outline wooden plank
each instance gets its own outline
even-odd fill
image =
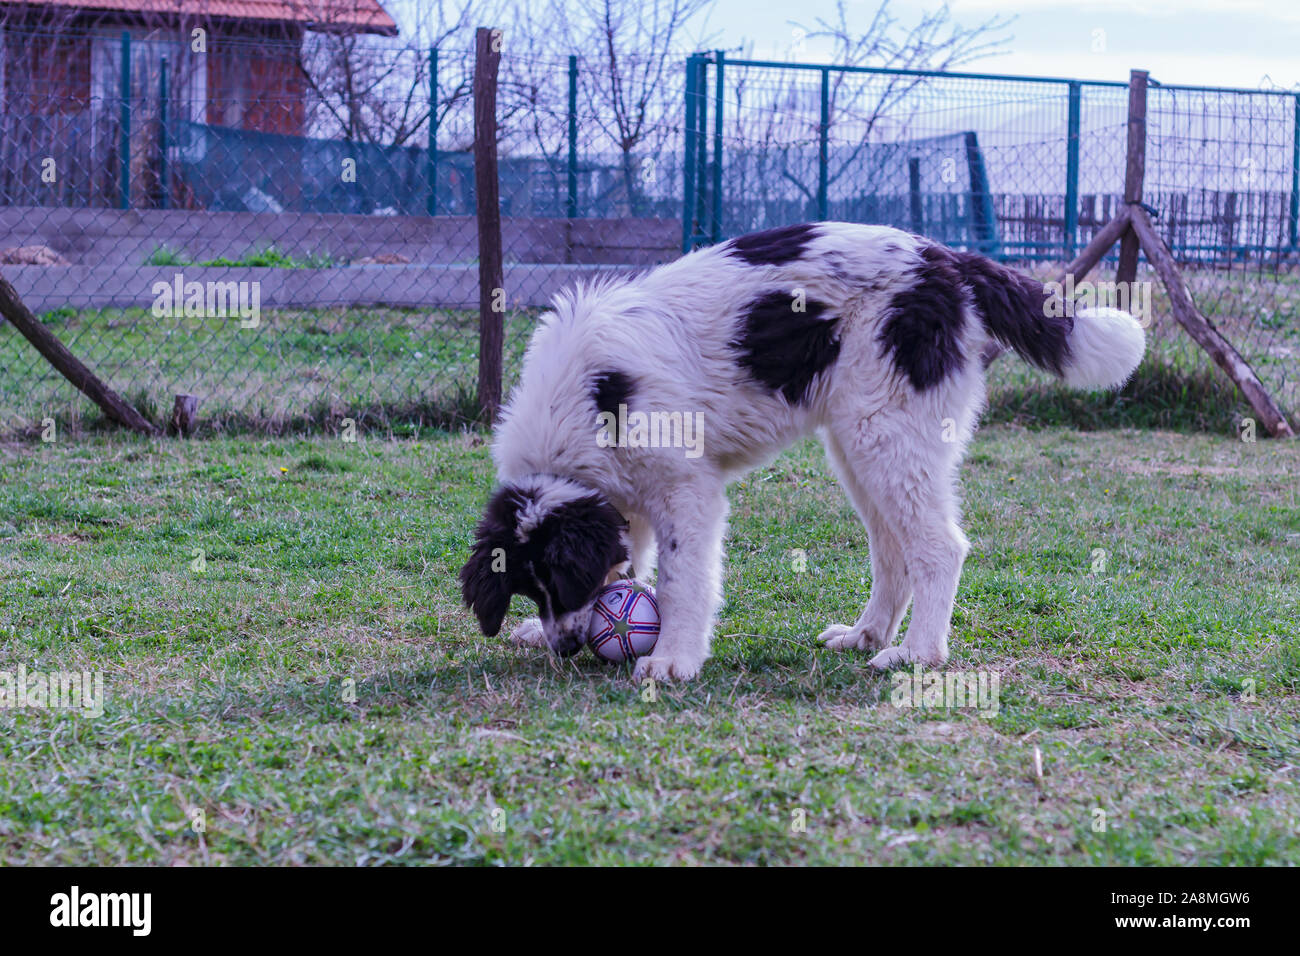
[[[152,436],[160,435],[159,429],[141,415],[137,410],[101,381],[82,363],[51,333],[46,329],[24,304],[14,289],[4,277],[0,275],[0,312],[36,349],[54,368],[101,408],[109,419],[133,430]]]
[[[1236,191],[1230,191],[1227,195],[1220,224],[1221,232],[1218,243],[1222,248],[1226,257],[1228,268],[1231,269],[1235,260],[1234,249],[1236,242],[1236,224],[1238,220],[1237,207],[1238,195]]]
[[[413,262],[451,263],[472,261],[477,255],[477,225],[474,217],[375,216],[305,213],[235,213],[182,210],[124,210],[0,207],[0,247],[47,245],[79,265],[141,268],[156,248],[164,245],[193,261],[243,258],[249,251],[272,244],[296,258],[326,252],[339,262],[383,253],[401,254]],[[511,217],[502,219],[503,241],[520,262],[580,263],[649,265],[674,259],[680,250],[680,223],[675,220],[645,219],[593,220]],[[572,228],[572,257],[566,256],[565,230]]]
[[[1197,308],[1173,256],[1158,235],[1143,208],[1134,206],[1131,211],[1133,230],[1138,236],[1148,260],[1154,267],[1168,293],[1174,316],[1189,334],[1242,391],[1268,433],[1277,438],[1294,437],[1294,432],[1281,409],[1269,394],[1252,368],[1234,347]]]
[[[327,269],[225,268],[145,267],[129,273],[109,267],[84,267],[4,266],[6,274],[27,306],[37,314],[66,306],[80,309],[133,308],[151,309],[155,298],[152,289],[156,282],[174,283],[176,273],[182,270],[184,282],[258,282],[261,309],[340,307],[370,307],[476,309],[478,305],[477,265],[466,262],[462,264],[377,265]],[[505,268],[505,288],[513,290],[506,301],[509,308],[547,308],[555,294],[581,279],[604,275],[630,275],[644,267],[623,264],[608,266],[544,264],[513,264]]]
[[[1125,185],[1124,200],[1127,206],[1140,205],[1142,201],[1145,165],[1148,72],[1141,70],[1132,70],[1130,76]],[[1122,238],[1117,276],[1118,283],[1130,283],[1136,280],[1139,246],[1137,237],[1130,228]]]
[[[477,397],[481,413],[488,424],[495,420],[502,398],[503,312],[498,307],[505,299],[497,153],[496,96],[500,53],[500,31],[479,27],[476,32],[476,57],[473,81],[473,96],[476,209],[478,227],[480,340]]]

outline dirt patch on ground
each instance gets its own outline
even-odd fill
[[[1252,477],[1283,477],[1288,473],[1284,471],[1265,471],[1254,467],[1239,465],[1198,464],[1183,462],[1177,462],[1117,460],[1113,464],[1119,471],[1144,477],[1159,475],[1182,476],[1231,477],[1247,476]]]
[[[41,540],[48,543],[63,546],[68,546],[83,543],[88,539],[84,536],[77,534],[71,534],[54,533],[39,536]]]

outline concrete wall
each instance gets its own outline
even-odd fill
[[[367,266],[327,269],[144,267],[130,270],[99,267],[0,266],[0,271],[12,284],[26,305],[37,314],[68,306],[76,308],[150,308],[155,301],[154,287],[157,282],[174,284],[178,272],[184,282],[258,282],[261,309],[339,306],[392,306],[396,307],[478,309],[479,299],[477,265],[429,265]],[[630,267],[520,264],[505,267],[505,284],[508,307],[549,307],[552,296],[582,277],[633,271]]]
[[[45,244],[73,263],[69,266],[0,266],[30,308],[39,313],[57,308],[150,307],[156,282],[172,282],[179,272],[185,281],[258,281],[263,308],[371,305],[478,308],[476,220],[469,217],[389,217],[324,214],[215,213],[183,211],[0,207],[0,248]],[[503,219],[507,299],[510,306],[545,307],[555,293],[582,276],[642,268],[678,257],[681,227],[675,221],[527,219]],[[404,255],[412,265],[341,266],[325,269],[287,269],[145,265],[150,255],[162,245],[191,260],[236,259],[271,244],[297,258],[326,253],[337,263],[384,254]]]
[[[58,207],[0,207],[0,248],[46,244],[77,266],[122,268],[141,267],[155,250],[164,246],[192,260],[239,259],[251,251],[271,245],[297,257],[326,254],[341,262],[387,253],[403,255],[413,263],[468,264],[477,259],[477,231],[474,217],[392,217],[334,214],[218,212],[160,210],[73,209]],[[676,220],[630,219],[621,220],[504,218],[503,241],[506,262],[644,266],[672,260],[680,253],[681,224]]]

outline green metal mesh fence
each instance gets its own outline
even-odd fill
[[[1244,356],[1293,421],[1300,413],[1300,250],[1297,246],[1297,174],[1300,170],[1300,97],[1291,92],[1247,92],[1176,86],[1153,86],[1149,93],[1145,202],[1155,210],[1157,230],[1178,260],[1195,303]],[[1203,358],[1177,329],[1163,294],[1156,297],[1156,333],[1162,348],[1203,364]]]
[[[1128,108],[1127,84],[854,68],[730,59],[718,53],[693,56],[685,69],[686,121],[684,152],[696,160],[686,175],[684,249],[713,242],[758,228],[824,218],[889,224],[989,255],[1045,278],[1070,261],[1123,204]],[[1300,149],[1296,94],[1152,86],[1148,100],[1145,197],[1200,307],[1254,366],[1266,386],[1293,415],[1300,409],[1296,226]],[[1155,377],[1212,382],[1224,407],[1222,427],[1231,428],[1232,391],[1173,319],[1164,290],[1144,263],[1132,294],[1147,294]],[[1048,387],[1047,377],[1015,361],[994,367],[991,378],[995,394]],[[1096,285],[1113,276],[1114,252],[1091,279]]]

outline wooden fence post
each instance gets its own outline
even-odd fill
[[[1148,73],[1144,70],[1132,70],[1130,74],[1125,185],[1124,201],[1129,206],[1142,204],[1145,167],[1146,126]],[[1136,279],[1140,241],[1134,229],[1128,228],[1121,238],[1117,283],[1133,283]]]
[[[193,432],[196,422],[197,409],[199,400],[196,396],[185,394],[176,394],[174,398],[173,413],[169,424],[173,433],[181,437],[189,437]]]
[[[497,153],[496,92],[500,57],[501,31],[479,27],[476,32],[476,56],[473,83],[475,188],[479,258],[479,305],[480,317],[479,368],[477,394],[479,408],[485,422],[491,425],[501,405],[505,299]]]

